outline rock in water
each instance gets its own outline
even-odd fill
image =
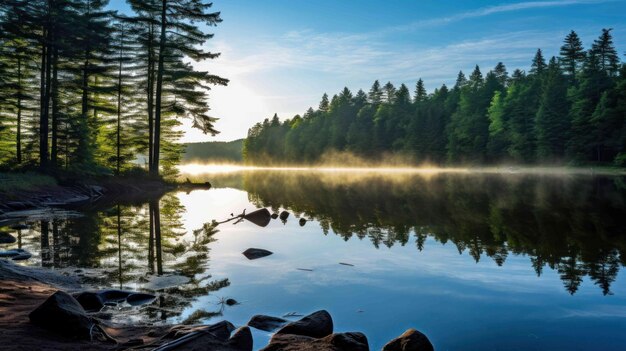
[[[252,212],[248,214],[244,215],[244,220],[245,219],[257,225],[262,227],[266,227],[269,223],[271,219],[271,215],[269,211],[265,208],[264,208]]]
[[[95,323],[87,315],[85,311],[78,301],[70,295],[62,291],[57,291],[38,307],[29,314],[29,318],[32,323],[39,326],[64,335],[81,338],[89,338],[90,332]]]
[[[254,315],[247,324],[249,326],[264,331],[271,332],[285,325],[288,321],[281,318],[263,315]]]
[[[14,237],[10,234],[6,232],[0,231],[0,244],[11,244],[16,242],[16,238]]]
[[[25,252],[11,258],[13,259],[11,260],[16,261],[20,261],[29,259],[33,256],[29,253],[27,252]]]
[[[282,211],[279,216],[280,219],[284,222],[286,221],[290,214],[286,211]]]
[[[382,351],[434,351],[434,347],[426,336],[422,333],[414,329],[409,329],[397,338],[390,341],[383,347]]]
[[[11,258],[14,260],[22,260],[30,258],[32,255],[27,251],[23,249],[12,249],[14,250],[0,251],[0,258]]]
[[[132,306],[138,306],[146,304],[151,303],[156,299],[156,296],[154,295],[143,293],[132,293],[126,298],[126,302]]]
[[[229,306],[232,306],[238,304],[238,303],[235,299],[229,298],[225,300],[225,304]]]
[[[306,223],[308,221],[304,218],[300,218],[299,223],[299,224],[302,228]]]
[[[271,216],[272,219],[274,219],[278,218],[279,215],[277,213],[273,213]]]
[[[284,334],[292,334],[312,337],[315,338],[322,338],[333,333],[333,323],[332,318],[328,312],[324,310],[320,310],[302,318],[297,321],[289,323],[276,332],[277,335]]]
[[[87,291],[73,295],[75,299],[76,299],[86,312],[99,312],[104,306],[104,302],[98,293]]]
[[[320,339],[300,335],[286,334],[274,335],[269,344],[261,351],[369,351],[369,347],[367,339],[364,334],[357,332],[342,333],[332,334]]]
[[[268,256],[273,254],[273,252],[263,249],[253,248],[249,248],[243,252],[243,255],[250,260],[258,259],[264,257]]]

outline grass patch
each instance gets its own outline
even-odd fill
[[[32,172],[20,173],[12,173],[0,172],[0,193],[5,194],[9,194],[24,191],[34,190],[45,187],[54,186],[58,184],[53,177]]]

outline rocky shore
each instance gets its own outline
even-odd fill
[[[7,261],[0,260],[0,338],[3,342],[3,350],[153,350],[159,351],[179,350],[251,351],[255,349],[265,351],[280,351],[312,350],[329,351],[370,351],[367,336],[359,332],[335,332],[331,315],[322,309],[295,321],[290,321],[277,317],[261,315],[252,316],[248,323],[238,328],[228,321],[222,321],[209,325],[167,325],[159,326],[137,323],[126,325],[116,325],[98,318],[97,311],[106,294],[87,292],[76,278],[59,275],[43,269],[21,267]],[[433,346],[425,335],[413,329],[409,329],[397,338],[383,346],[382,351],[433,351]],[[262,347],[254,345],[251,328],[273,333],[269,343]],[[141,296],[133,301],[150,300],[148,294],[133,294]],[[120,297],[129,300],[130,296],[118,291],[112,291]],[[109,298],[116,299],[108,290]]]

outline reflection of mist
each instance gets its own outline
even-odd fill
[[[416,174],[399,172],[387,174],[378,172],[320,172],[252,171],[210,176],[215,187],[234,187],[247,191],[249,200],[259,207],[268,207],[275,211],[285,207],[300,217],[313,218],[319,222],[325,234],[332,231],[346,240],[356,237],[369,240],[375,247],[401,245],[406,245],[414,235],[417,250],[426,250],[426,238],[431,237],[437,242],[454,244],[460,253],[467,253],[477,262],[487,257],[500,266],[505,264],[510,254],[528,255],[537,275],[542,275],[545,266],[558,272],[567,291],[574,295],[586,275],[606,294],[611,294],[610,286],[626,261],[626,217],[626,190],[622,178],[566,174],[556,169],[551,172],[538,174],[531,170],[508,174],[478,173],[448,173]]]

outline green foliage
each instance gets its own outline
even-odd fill
[[[453,89],[449,90],[445,85],[428,95],[421,79],[416,82],[413,98],[403,83],[397,89],[391,81],[382,86],[377,79],[366,94],[361,91],[353,95],[347,87],[331,99],[325,93],[317,111],[310,107],[305,114],[282,122],[275,116],[251,127],[244,142],[243,159],[250,163],[297,163],[316,162],[323,154],[346,151],[364,158],[378,160],[389,154],[409,155],[413,161],[440,164],[512,162],[530,164],[540,162],[622,164],[626,150],[626,68],[616,71],[617,60],[610,30],[604,30],[589,52],[585,53],[579,38],[573,30],[565,39],[559,59],[552,57],[547,64],[540,48],[532,60],[529,75],[516,68],[509,77],[506,66],[501,62],[485,75],[477,65],[468,78],[460,70]]]
[[[174,177],[184,147],[176,142],[182,135],[178,128],[181,118],[191,118],[193,126],[212,136],[217,133],[213,126],[216,119],[209,115],[207,91],[212,84],[227,84],[227,80],[209,73],[194,70],[189,62],[215,58],[220,55],[200,49],[212,35],[200,29],[200,25],[213,26],[221,22],[218,12],[209,12],[211,5],[198,0],[127,0],[134,13],[128,17],[106,9],[109,0],[7,0],[0,3],[0,164],[21,167],[30,166],[53,172],[63,170],[95,174],[121,174],[130,169],[138,155],[147,155],[153,175]]]

